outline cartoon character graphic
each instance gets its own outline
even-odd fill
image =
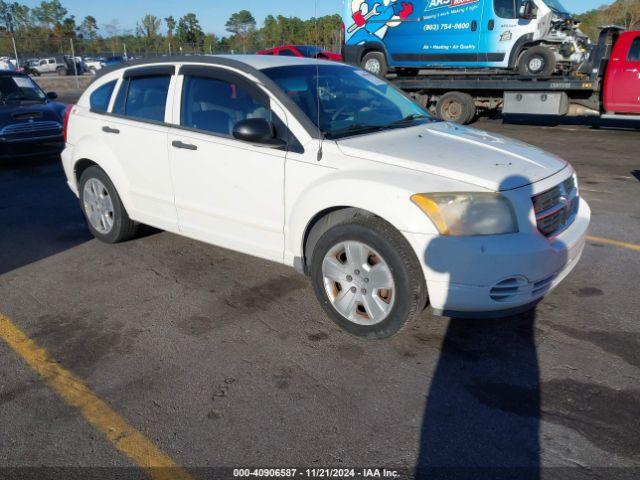
[[[395,0],[351,0],[351,6],[352,16],[354,23],[346,29],[349,36],[348,44],[359,44],[370,41],[378,41],[386,36],[388,29],[399,26],[402,20],[406,20],[414,11],[413,3]]]

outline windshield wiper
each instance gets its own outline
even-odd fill
[[[366,133],[370,133],[390,128],[385,125],[375,125],[359,124],[355,124],[343,129],[332,132],[328,132],[327,136],[332,139],[339,138],[352,134],[354,135]]]
[[[1,101],[5,104],[9,103],[22,102],[42,102],[45,100],[37,98],[19,97],[9,97],[7,98],[1,98],[3,99]]]
[[[399,120],[393,122],[388,125],[389,127],[402,126],[409,124],[409,125],[413,123],[417,120],[426,119],[427,119],[431,118],[423,114],[411,114]]]

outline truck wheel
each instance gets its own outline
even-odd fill
[[[361,65],[362,68],[367,71],[381,77],[385,77],[388,72],[388,67],[386,59],[384,54],[380,52],[369,52],[362,58]]]
[[[66,76],[67,74],[68,73],[66,68],[64,67],[59,67],[58,69],[57,67],[56,73],[60,76]]]
[[[554,53],[549,48],[542,46],[535,46],[525,51],[520,57],[518,64],[518,71],[521,75],[543,77],[552,75],[555,70],[557,61]]]
[[[464,125],[470,123],[476,115],[476,107],[474,99],[469,94],[461,92],[449,92],[438,99],[436,106],[436,116],[441,120],[453,122]]]

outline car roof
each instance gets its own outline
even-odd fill
[[[94,77],[94,81],[109,73],[134,67],[140,67],[164,64],[201,64],[237,67],[249,72],[281,67],[307,65],[325,65],[338,66],[341,64],[325,60],[319,60],[311,58],[279,56],[255,55],[204,55],[200,56],[182,56],[162,57],[154,59],[139,59],[102,69],[96,77]]]
[[[324,60],[318,60],[311,58],[279,56],[251,55],[220,55],[219,58],[226,58],[244,63],[245,64],[258,70],[262,70],[270,68],[276,68],[278,67],[322,64],[335,66],[337,63]]]
[[[213,55],[211,56],[185,56],[165,57],[154,59],[142,59],[103,68],[98,73],[93,79],[92,84],[96,84],[102,77],[108,76],[112,79],[119,72],[134,68],[143,68],[149,66],[172,65],[208,65],[234,68],[248,74],[252,75],[271,90],[275,94],[279,89],[273,80],[266,75],[262,71],[267,69],[291,66],[318,65],[324,65],[334,67],[353,68],[346,65],[330,61],[298,57],[288,57],[257,55]],[[285,107],[294,113],[302,125],[312,138],[319,138],[319,134],[313,122],[301,112],[299,108],[286,94],[282,93],[278,97]]]

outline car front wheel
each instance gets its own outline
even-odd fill
[[[137,224],[130,219],[113,184],[105,172],[98,167],[90,167],[85,170],[81,176],[80,183],[80,201],[89,229],[96,238],[106,243],[117,243],[128,240],[136,234]]]
[[[419,316],[426,304],[426,286],[418,260],[405,238],[389,224],[377,217],[356,213],[350,218],[331,218],[325,221],[322,233],[317,232],[309,238],[317,237],[311,261],[311,275],[315,293],[325,311],[335,323],[350,333],[363,338],[380,339],[391,337],[397,333],[406,325]]]

